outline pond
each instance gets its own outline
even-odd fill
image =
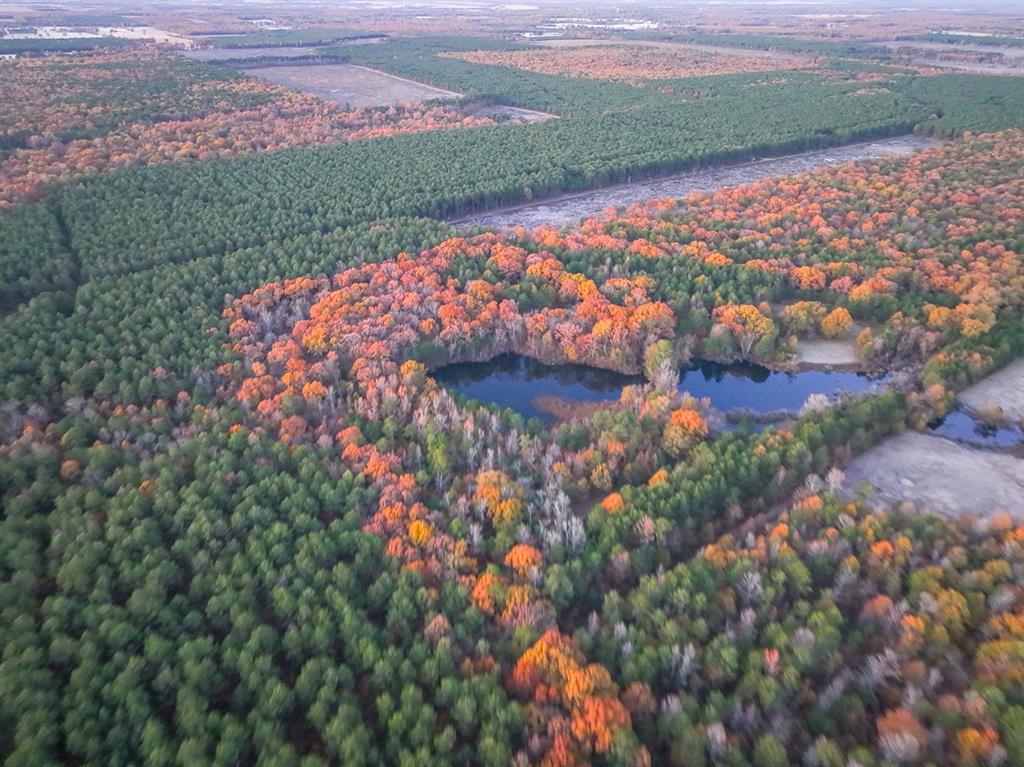
[[[977,447],[992,448],[1011,448],[1024,444],[1024,431],[1019,427],[988,424],[976,419],[961,409],[955,409],[942,418],[929,424],[929,431],[938,436]]]
[[[867,391],[885,379],[851,371],[810,370],[793,373],[772,371],[760,365],[749,363],[722,364],[704,360],[694,360],[691,368],[681,370],[679,388],[697,398],[708,397],[715,408],[724,412],[732,410],[745,410],[760,414],[776,411],[798,411],[812,394],[820,394],[832,397],[841,392],[853,393]]]
[[[533,359],[513,354],[503,354],[485,362],[452,364],[432,372],[432,376],[441,384],[458,393],[477,400],[510,408],[527,418],[537,418],[550,422],[554,417],[538,407],[536,401],[539,396],[556,397],[575,402],[591,403],[618,400],[624,386],[643,382],[643,376],[631,376],[582,365],[545,365]]]
[[[539,406],[537,397],[554,397],[578,403],[597,403],[617,400],[624,386],[643,382],[643,376],[631,376],[581,365],[549,366],[519,355],[505,354],[485,362],[453,364],[436,370],[432,374],[439,383],[464,396],[510,408],[529,418],[533,417],[550,422],[554,417]],[[691,367],[681,370],[679,389],[699,398],[708,397],[714,407],[722,411],[744,409],[760,415],[782,410],[797,411],[812,393],[833,396],[839,391],[852,392],[867,391],[882,380],[853,372],[830,372],[814,370],[796,373],[773,372],[761,366],[748,363],[725,365],[704,360],[695,360]]]

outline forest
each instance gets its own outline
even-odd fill
[[[1010,767],[1024,762],[1024,517],[982,508],[963,521],[848,489],[843,468],[871,447],[950,413],[961,390],[1024,354],[1024,91],[1021,78],[926,71],[856,58],[859,42],[795,41],[785,52],[820,58],[775,69],[740,58],[647,55],[628,77],[621,50],[555,56],[509,37],[405,36],[367,45],[321,47],[347,38],[388,36],[371,29],[318,26],[224,38],[224,46],[305,45],[334,57],[462,94],[452,101],[352,108],[147,44],[0,61],[9,99],[0,100],[0,733],[4,765],[462,765],[674,767]],[[612,209],[570,225],[488,231],[450,223],[460,215],[638,179],[914,132],[943,139],[925,150]],[[709,402],[680,391],[679,373],[694,358],[790,369],[807,340],[848,341],[866,368],[892,376],[884,391],[811,400],[783,423],[729,429]],[[512,352],[549,365],[571,363],[636,375],[616,400],[548,423],[452,393],[433,376],[442,367]],[[536,109],[554,117],[530,123],[480,111],[481,105]],[[761,37],[733,35],[732,45],[762,50]]]
[[[213,41],[217,47],[230,48],[249,48],[283,46],[323,46],[345,41],[379,37],[379,35],[340,28],[330,28],[318,27],[313,29],[279,30],[269,30],[244,34],[231,34],[214,37]]]

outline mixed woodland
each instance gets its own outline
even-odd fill
[[[0,104],[0,725],[0,757],[7,765],[571,765],[784,767],[992,766],[1024,764],[1024,524],[1004,513],[961,522],[843,492],[843,466],[875,443],[947,413],[957,392],[1024,352],[1024,92],[1020,78],[932,73],[850,58],[851,50],[801,50],[806,66],[710,73],[669,68],[659,59],[641,79],[618,77],[619,48],[586,77],[544,66],[521,46],[492,39],[412,38],[332,50],[346,60],[465,94],[456,102],[352,110],[147,46],[0,61],[12,98]],[[947,140],[912,156],[841,165],[674,200],[650,200],[564,226],[470,231],[447,222],[464,214],[633,179],[915,131]],[[679,367],[693,357],[786,367],[802,338],[854,339],[866,366],[901,374],[887,390],[813,403],[778,427],[723,431],[710,403],[678,390]],[[431,376],[440,366],[508,353],[639,374],[617,401],[551,425],[453,394]],[[474,114],[480,103],[521,107],[556,116],[530,125]],[[245,45],[295,44],[255,34]]]

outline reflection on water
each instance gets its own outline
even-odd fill
[[[977,420],[962,410],[956,408],[944,417],[929,424],[929,429],[933,434],[950,439],[981,447],[996,448],[1008,448],[1024,444],[1024,431],[1020,427],[991,425]]]
[[[505,354],[486,362],[456,364],[443,367],[432,374],[439,383],[465,396],[513,409],[525,416],[551,421],[553,416],[537,408],[536,399],[541,396],[556,397],[575,402],[617,401],[623,386],[644,382],[642,376],[630,376],[582,365],[549,366],[519,355]],[[762,414],[780,410],[797,411],[813,393],[833,397],[838,391],[855,392],[866,391],[880,380],[860,373],[815,371],[792,373],[773,372],[761,366],[748,363],[725,365],[704,360],[695,360],[692,367],[681,371],[679,389],[699,398],[708,397],[715,408],[724,411],[743,409]]]
[[[839,392],[864,392],[884,379],[857,372],[812,370],[793,373],[776,372],[752,363],[721,364],[704,360],[694,360],[692,368],[681,371],[679,389],[699,398],[708,397],[715,408],[724,411],[742,409],[762,414],[777,411],[798,411],[811,395],[820,394],[832,397]]]
[[[433,372],[433,377],[444,386],[468,397],[510,408],[529,418],[534,417],[548,421],[553,420],[552,416],[536,407],[535,400],[541,396],[553,396],[576,402],[616,401],[625,385],[644,382],[643,376],[631,376],[582,365],[545,365],[533,359],[513,354],[503,354],[485,362],[448,365]]]

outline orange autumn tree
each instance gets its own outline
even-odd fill
[[[916,761],[928,738],[927,731],[914,713],[904,708],[897,708],[888,711],[876,721],[879,745],[883,755],[892,761],[902,763]]]
[[[754,345],[763,338],[767,337],[775,331],[775,325],[772,319],[764,314],[755,306],[748,304],[734,304],[730,303],[714,308],[713,315],[713,320],[727,327],[737,341],[744,356],[748,356]]]
[[[617,492],[613,492],[604,498],[600,505],[608,514],[614,514],[622,511],[625,507],[624,499],[621,494]]]
[[[522,489],[508,475],[499,470],[485,470],[476,475],[476,488],[474,492],[474,500],[481,505],[491,519],[496,528],[519,522],[523,508]]]
[[[825,307],[818,301],[799,301],[785,307],[780,313],[780,317],[790,332],[799,333],[810,331],[817,327],[826,314]]]
[[[505,557],[504,564],[509,567],[521,576],[526,576],[532,571],[539,571],[543,558],[541,552],[532,546],[525,544],[516,544],[509,551]]]
[[[591,756],[609,754],[614,750],[623,762],[647,766],[650,762],[646,749],[637,744],[629,711],[619,699],[619,692],[607,669],[598,664],[587,664],[577,644],[552,627],[542,635],[518,660],[509,680],[510,688],[527,702],[528,719],[533,722],[534,740],[541,748],[539,763],[548,767],[564,767],[587,764]]]
[[[670,455],[677,457],[689,450],[700,440],[708,435],[708,424],[697,410],[690,408],[681,408],[673,411],[663,432],[662,445]]]
[[[820,329],[823,336],[830,339],[836,339],[846,335],[850,331],[853,326],[853,320],[848,310],[843,307],[837,307],[822,319],[820,323]]]

